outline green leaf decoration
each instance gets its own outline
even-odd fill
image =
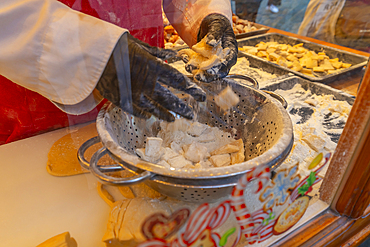
[[[314,183],[316,179],[316,175],[315,172],[311,172],[306,181],[308,181],[305,184],[298,188],[298,192],[300,195],[304,195]]]
[[[311,172],[308,178],[307,179],[307,183],[309,186],[309,187],[313,185],[316,179],[315,174],[316,176],[315,172]]]

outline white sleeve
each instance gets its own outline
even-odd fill
[[[61,3],[55,0],[0,0],[0,74],[20,85],[37,92],[61,106],[66,105],[70,107],[61,108],[68,112],[78,114],[86,112],[97,104],[94,96],[93,91],[118,40],[127,30],[109,23],[73,10]],[[72,109],[75,104],[78,109]]]

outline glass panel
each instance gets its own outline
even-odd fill
[[[368,59],[369,45],[368,34],[369,6],[366,1],[334,1],[158,0],[145,1],[55,0],[2,0],[0,4],[0,170],[4,176],[0,193],[5,200],[1,207],[0,239],[8,246],[38,245],[55,235],[54,242],[67,242],[70,246],[102,246],[261,246],[271,244],[306,222],[329,206],[319,200],[319,188],[350,112]]]

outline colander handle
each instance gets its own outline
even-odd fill
[[[286,109],[288,105],[288,104],[284,97],[279,94],[277,94],[277,93],[265,90],[262,90],[263,92],[268,94],[274,98],[281,102],[282,106]]]
[[[124,178],[119,178],[106,175],[97,164],[100,159],[101,158],[109,152],[106,148],[103,147],[96,152],[94,154],[91,159],[90,164],[90,170],[93,174],[95,176],[105,184],[112,185],[118,185],[122,186],[127,185],[125,186],[136,184],[144,181],[151,178],[151,177],[155,175],[148,171],[144,171],[136,176]],[[124,169],[123,165],[122,165],[120,170]]]
[[[90,164],[85,158],[85,153],[87,149],[96,144],[100,142],[100,138],[99,135],[88,140],[84,143],[82,144],[77,153],[77,157],[79,162],[82,167],[88,170],[90,170]],[[111,165],[109,166],[100,166],[99,168],[105,172],[111,172],[123,170],[123,169],[121,166],[117,165]]]
[[[90,163],[86,160],[84,156],[87,149],[92,146],[100,142],[100,137],[96,136],[88,140],[82,144],[77,153],[77,157],[81,166],[90,171],[99,179],[103,182],[107,184],[114,185],[130,185],[141,182],[150,178],[154,175],[149,172],[150,171],[145,171],[135,176],[127,178],[117,178],[105,175],[104,173],[107,172],[121,171],[126,168],[122,165],[99,166],[98,163],[101,157],[102,157],[109,152],[106,148],[102,148],[95,153],[91,158]]]
[[[249,76],[237,74],[230,74],[226,76],[226,78],[235,79],[240,79],[245,80],[253,84],[252,88],[257,89],[259,89],[259,85],[257,81],[253,78]]]

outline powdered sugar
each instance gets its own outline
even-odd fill
[[[309,175],[310,171],[307,167],[314,157],[321,152],[325,153],[330,152],[334,152],[337,144],[333,141],[337,141],[342,131],[352,106],[346,101],[335,100],[333,95],[320,95],[312,94],[310,90],[304,90],[300,84],[295,84],[293,88],[289,90],[284,90],[278,89],[275,92],[283,96],[288,102],[288,111],[293,123],[294,135],[294,145],[291,153],[281,166],[281,168],[291,167],[299,161],[299,173],[303,176]],[[317,138],[325,145],[321,146],[317,145],[312,146],[313,142],[308,136]],[[319,175],[324,176],[326,168]]]

